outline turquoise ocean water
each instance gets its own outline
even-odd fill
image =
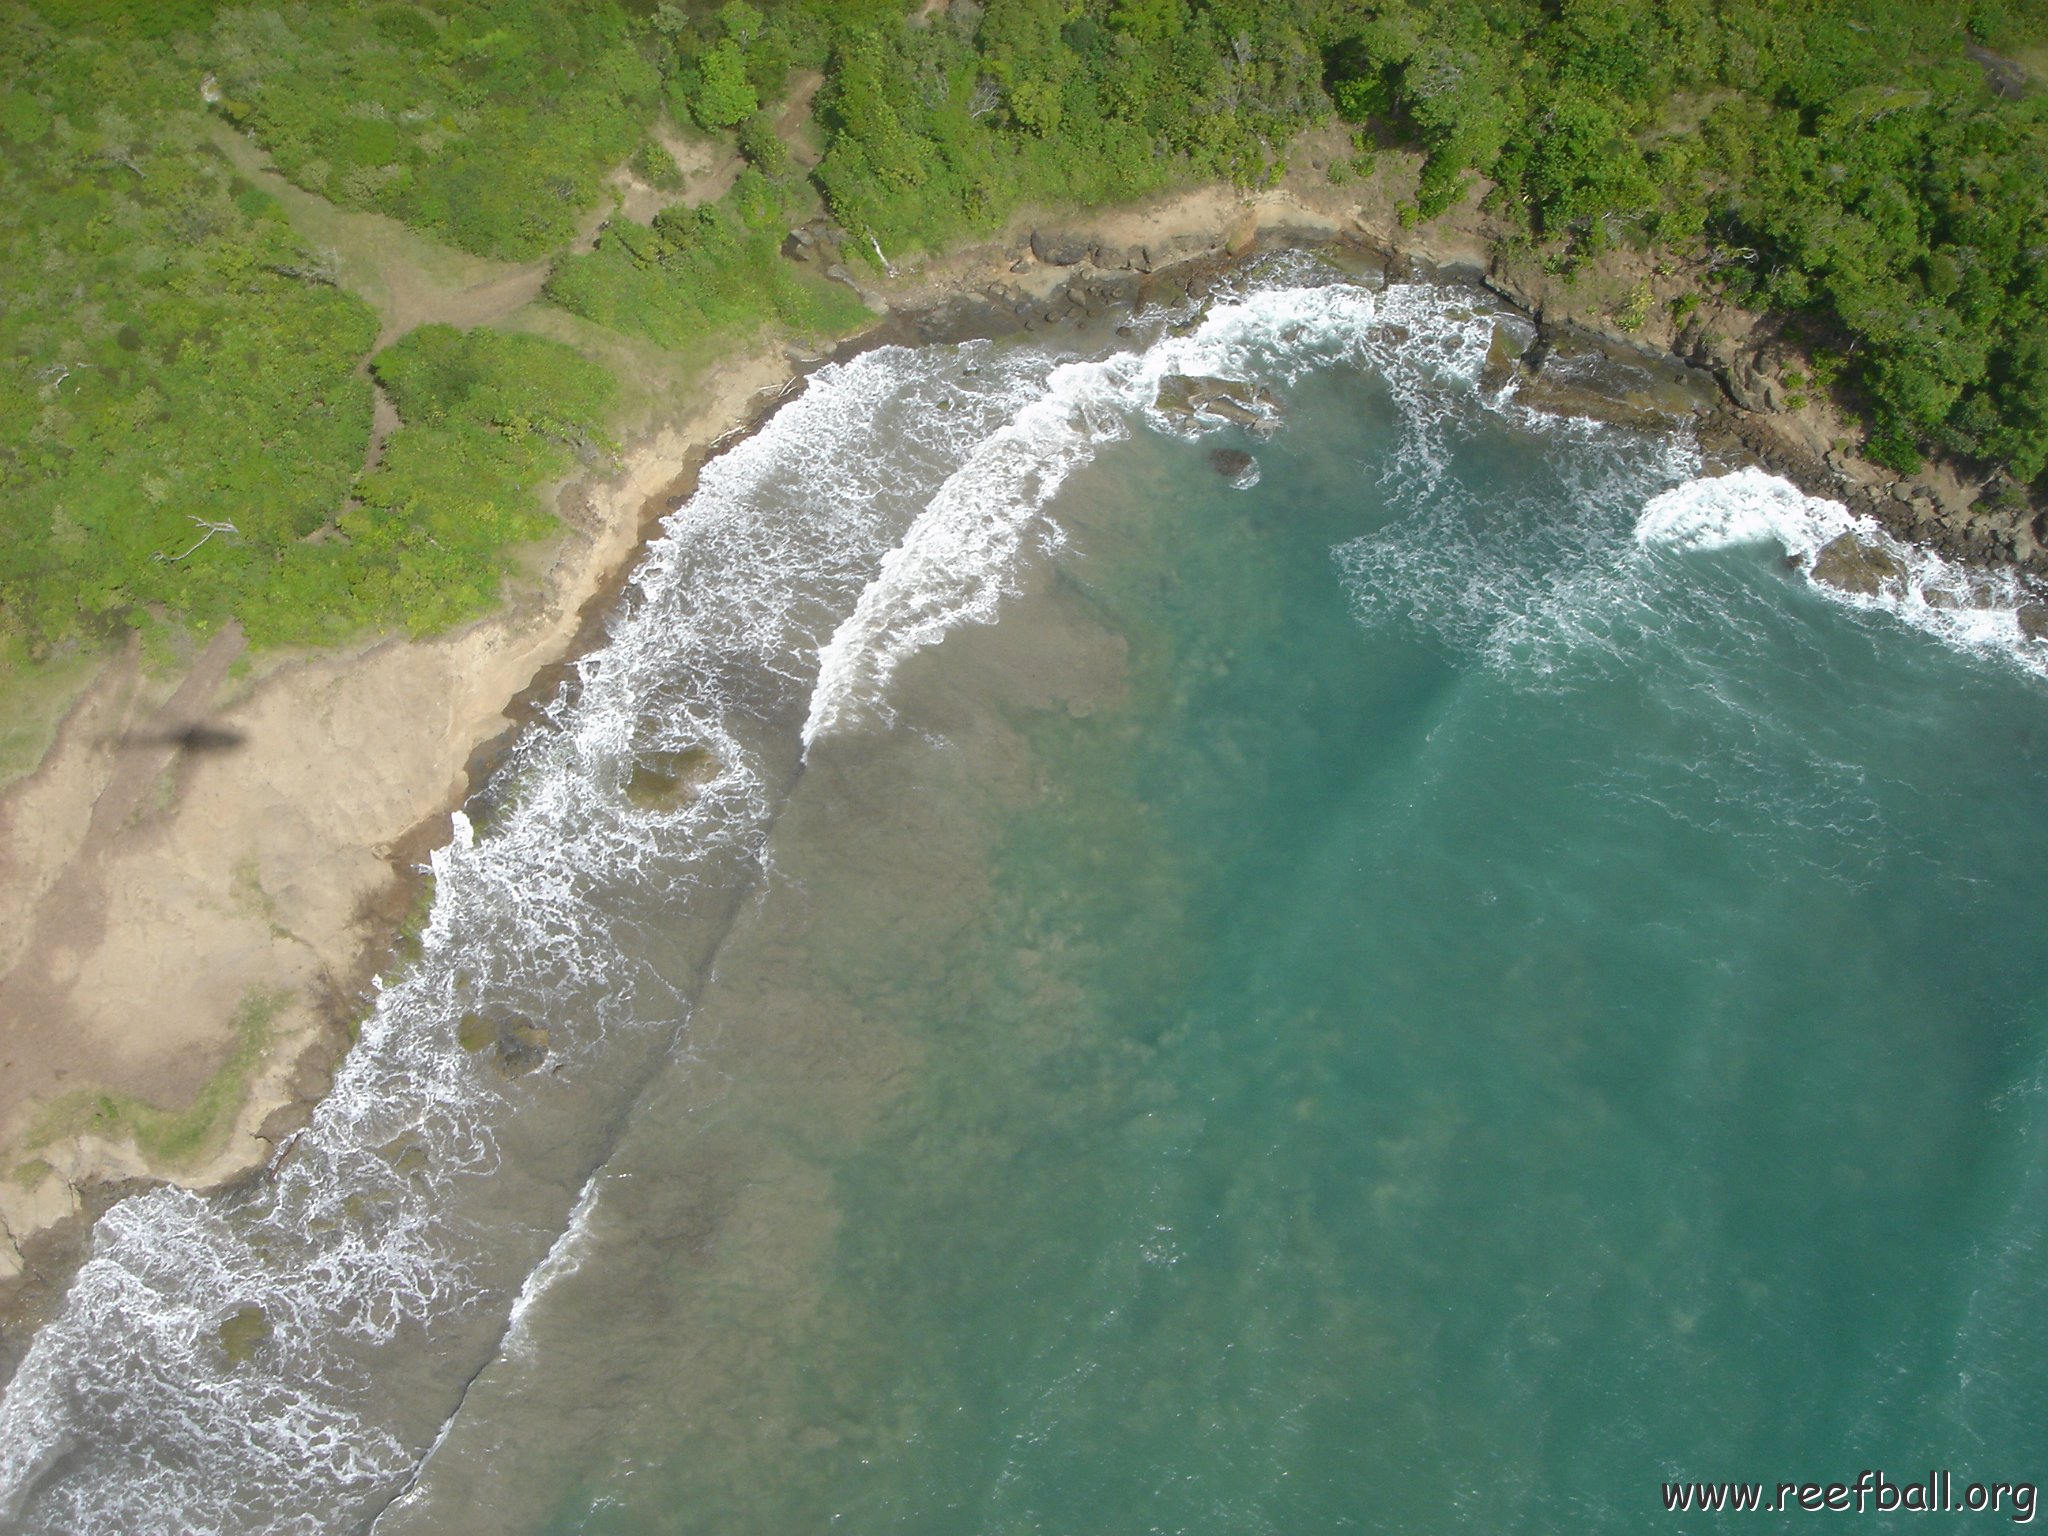
[[[1945,607],[1967,578],[1918,557],[1911,592],[1858,603],[1815,587],[1803,566],[1847,518],[1754,471],[1708,476],[1686,442],[1526,414],[1479,383],[1495,315],[1458,289],[1366,290],[1295,257],[1211,308],[1064,359],[1038,344],[876,352],[837,369],[707,479],[583,682],[444,854],[426,958],[387,998],[307,1157],[239,1204],[156,1196],[117,1211],[71,1303],[0,1405],[0,1523],[22,1528],[562,1533],[1605,1532],[1743,1529],[1774,1517],[1665,1514],[1667,1481],[1913,1482],[2040,1482],[2048,1433],[2048,952],[2047,687],[2006,606]],[[1175,371],[1264,383],[1274,421],[1195,428],[1146,408]],[[518,1017],[548,1030],[548,1067],[522,1076],[456,1041],[461,1019]],[[665,808],[624,792],[632,767],[699,763],[716,777]],[[271,1331],[250,1359],[227,1358],[220,1321],[253,1304]],[[2006,1516],[1833,1516],[1872,1531],[2012,1523]],[[1254,454],[1257,475],[1218,472],[1216,449]]]

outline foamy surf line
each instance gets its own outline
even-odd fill
[[[1161,385],[1171,378],[1222,379],[1285,387],[1308,371],[1340,364],[1373,368],[1393,391],[1408,426],[1391,472],[1426,476],[1443,459],[1439,438],[1450,406],[1436,396],[1447,390],[1474,398],[1495,326],[1508,317],[1467,292],[1422,285],[1398,285],[1379,292],[1345,280],[1312,258],[1280,257],[1254,272],[1246,290],[1211,305],[1190,334],[1166,337],[1146,349],[1055,367],[1042,394],[976,450],[931,501],[825,646],[802,737],[807,754],[821,738],[866,722],[889,723],[888,684],[903,663],[963,625],[993,623],[1029,551],[1056,552],[1065,536],[1045,510],[1071,475],[1094,458],[1102,446],[1128,438],[1135,422],[1184,438],[1227,429],[1224,420],[1161,410]],[[1240,480],[1241,489],[1258,483],[1256,464]],[[1502,399],[1492,409],[1517,409]]]
[[[1855,515],[1837,501],[1806,495],[1790,482],[1755,467],[1720,476],[1688,480],[1648,501],[1634,531],[1641,546],[1682,551],[1775,543],[1798,565],[1814,589],[1832,601],[1858,609],[1882,613],[1960,649],[2016,663],[2036,675],[2048,676],[2048,649],[2021,628],[2020,609],[2035,600],[2014,572],[1962,566],[1924,548],[1895,538],[1871,518]],[[1845,578],[1869,590],[1856,590],[1841,583]],[[1832,571],[1844,573],[1835,580],[1822,579]]]

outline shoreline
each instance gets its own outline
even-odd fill
[[[55,1148],[22,1147],[20,1104],[0,1103],[0,1299],[0,1385],[87,1255],[91,1225],[119,1197],[166,1181],[208,1192],[261,1176],[310,1115],[421,903],[426,855],[448,840],[451,814],[482,787],[513,741],[595,646],[664,518],[688,497],[704,464],[760,427],[818,365],[892,342],[931,343],[1097,322],[1173,287],[1205,286],[1256,252],[1338,245],[1380,262],[1389,275],[1475,283],[1531,318],[1544,358],[1569,338],[1687,370],[1702,447],[1721,469],[1752,461],[1814,494],[1918,528],[1917,499],[1827,453],[1824,416],[1753,411],[1739,401],[1741,351],[1714,376],[1701,370],[1701,348],[1600,324],[1598,289],[1566,295],[1491,255],[1484,216],[1468,204],[1427,229],[1402,229],[1389,186],[1337,188],[1305,175],[1259,195],[1206,186],[1131,206],[1014,223],[999,236],[880,282],[853,281],[879,320],[818,357],[759,340],[716,364],[667,420],[628,449],[609,478],[578,478],[554,488],[563,523],[538,584],[463,631],[420,642],[384,637],[345,652],[285,658],[237,693],[232,679],[192,707],[192,727],[239,733],[235,751],[201,752],[186,737],[156,741],[161,757],[108,847],[86,846],[100,798],[129,741],[177,703],[150,704],[140,675],[95,681],[67,715],[40,767],[0,795],[0,870],[38,814],[76,835],[67,855],[26,896],[31,906],[73,873],[81,851],[106,900],[100,947],[57,957],[45,969],[103,983],[102,1006],[128,1018],[184,1013],[167,1051],[184,1075],[164,1097],[206,1086],[192,1071],[231,1044],[228,1020],[256,980],[294,991],[249,1082],[222,1149],[195,1166],[155,1166],[133,1147],[81,1130]],[[37,954],[35,922],[0,923],[0,962],[10,980]],[[210,904],[216,925],[174,917],[180,896]],[[47,1171],[23,1186],[13,1168],[32,1151]],[[146,1081],[152,1060],[131,1045],[124,1067]],[[1527,368],[1534,349],[1504,364]]]

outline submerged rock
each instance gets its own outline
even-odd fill
[[[218,1338],[230,1363],[240,1364],[251,1358],[257,1350],[272,1337],[272,1328],[265,1312],[257,1305],[247,1304],[228,1316],[219,1326]]]
[[[1853,532],[1847,532],[1834,539],[1817,554],[1810,573],[1813,578],[1844,591],[1864,595],[1877,595],[1884,591],[1903,592],[1906,583],[1907,569],[1901,557]]]
[[[1268,428],[1277,419],[1281,403],[1268,389],[1242,381],[1195,375],[1171,374],[1161,379],[1153,405],[1164,414],[1189,418],[1208,416],[1249,428]]]
[[[1251,453],[1235,449],[1215,449],[1209,455],[1210,466],[1236,489],[1249,489],[1259,482],[1261,471],[1257,460]]]
[[[458,1028],[458,1044],[472,1054],[490,1052],[494,1065],[508,1077],[523,1076],[545,1063],[552,1037],[548,1030],[519,1015],[509,1015],[497,1020],[479,1012],[463,1016]]]
[[[654,812],[673,811],[693,800],[705,784],[715,778],[720,768],[719,759],[706,748],[699,746],[677,751],[644,752],[636,761],[625,785],[626,799],[639,810]]]
[[[409,1179],[425,1173],[431,1164],[431,1155],[427,1147],[416,1137],[409,1133],[395,1138],[378,1149],[379,1154],[396,1172]]]

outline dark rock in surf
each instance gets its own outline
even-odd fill
[[[1903,593],[1906,583],[1908,568],[1899,556],[1853,532],[1836,537],[1817,554],[1810,574],[1814,579],[1850,593],[1874,596],[1884,592]]]
[[[552,1039],[548,1030],[519,1015],[494,1018],[478,1012],[464,1015],[458,1027],[458,1043],[471,1054],[488,1054],[492,1064],[509,1078],[524,1075],[544,1065]]]
[[[1932,586],[1923,588],[1922,596],[1930,608],[1949,610],[1967,609],[1986,610],[2000,605],[2000,595],[1994,587],[1970,572],[1964,571],[1953,587]]]
[[[716,756],[704,747],[692,747],[681,751],[661,751],[644,753],[636,760],[624,786],[626,799],[637,809],[657,813],[673,811],[692,801],[702,787],[716,777],[720,766]]]
[[[1160,381],[1154,404],[1162,414],[1193,419],[1204,415],[1250,428],[1260,428],[1278,419],[1279,401],[1268,389],[1245,382],[1206,376],[1171,374]]]
[[[2048,605],[2037,603],[2027,603],[2017,610],[2016,619],[2022,635],[2034,641],[2048,641]]]
[[[1493,328],[1486,360],[1483,366],[1481,378],[1482,387],[1490,392],[1497,392],[1514,378],[1523,349],[1507,326],[1497,323]]]
[[[1710,377],[1667,357],[1662,359],[1566,329],[1542,332],[1520,360],[1516,403],[1549,414],[1581,417],[1644,431],[1667,431],[1680,419],[1705,415],[1716,403],[1717,393]],[[1496,328],[1496,350],[1508,345]],[[1495,354],[1489,354],[1489,372],[1495,365]]]
[[[262,1308],[252,1303],[241,1307],[224,1319],[217,1331],[217,1336],[230,1363],[238,1365],[250,1359],[272,1336],[272,1327]]]
[[[1215,449],[1209,455],[1209,465],[1236,489],[1248,489],[1256,485],[1260,478],[1260,466],[1253,454],[1237,449]]]

